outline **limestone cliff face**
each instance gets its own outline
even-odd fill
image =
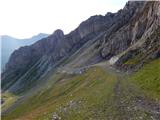
[[[139,14],[139,16],[134,18],[132,22],[133,25],[132,34],[133,32],[131,44],[128,49],[124,52],[116,63],[115,65],[119,67],[121,69],[130,71],[131,70],[136,70],[140,68],[143,64],[158,58],[160,58],[160,10],[160,2],[156,1],[157,2],[150,2],[146,3],[144,8],[142,10],[141,14]]]
[[[118,54],[122,52],[134,44],[141,39],[146,39],[158,28],[160,20],[159,19],[159,8],[160,6],[158,1],[154,2],[130,2],[132,1],[128,2],[126,6],[122,11],[122,14],[124,11],[124,13],[128,10],[129,10],[135,6],[140,6],[142,7],[138,7],[131,18],[122,26],[120,26],[117,24],[113,25],[117,28],[119,28],[116,31],[110,30],[111,28],[108,29],[112,32],[107,33],[105,38],[102,44],[104,46],[101,52],[102,56],[105,58],[109,59],[113,56]],[[122,17],[122,20],[119,21],[122,22],[124,21]]]
[[[160,16],[159,12],[160,8],[160,2],[158,1],[153,2],[149,1],[151,2],[147,2],[139,3],[143,6],[142,7],[137,9],[132,18],[122,27],[121,27],[115,32],[111,34],[106,36],[103,43],[104,46],[101,52],[102,56],[107,59],[109,59],[113,57],[114,56],[118,56],[119,58],[118,60],[117,58],[116,66],[119,66],[119,69],[128,70],[138,69],[140,67],[146,62],[152,59],[154,59],[159,57],[160,49],[159,28],[160,30]],[[132,4],[132,2],[129,2],[127,6],[133,5]],[[130,59],[134,59],[133,61]]]

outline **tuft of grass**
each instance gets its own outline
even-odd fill
[[[6,110],[8,108],[17,100],[18,96],[17,96],[12,93],[8,91],[4,92],[6,93],[2,93],[2,99],[4,102],[1,106],[2,110]]]
[[[139,88],[143,90],[145,94],[149,96],[150,98],[154,97],[152,98],[160,100],[160,93],[159,95],[160,91],[160,59],[157,59],[142,67],[142,69],[141,69],[131,77],[131,79]]]
[[[132,59],[134,58],[130,59],[123,64],[127,65],[135,65],[140,61],[137,59]]]
[[[140,54],[136,53],[138,54],[134,53],[135,54],[137,55],[133,55],[131,58],[124,62],[125,65],[134,65],[138,64],[141,60],[142,55],[139,53]]]

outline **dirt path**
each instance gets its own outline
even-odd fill
[[[115,85],[114,90],[114,94],[112,103],[111,107],[112,106],[116,112],[116,115],[111,118],[111,120],[113,119],[116,120],[160,120],[160,103],[158,103],[145,97],[143,93],[135,87],[135,85],[128,80],[128,75],[119,71],[118,71],[110,66],[109,64],[104,63],[98,65],[105,69],[106,71],[116,75],[117,77],[117,82]]]
[[[107,63],[98,64],[98,66],[102,67],[106,72],[109,72],[116,75],[117,79],[117,81],[114,88],[114,94],[112,103],[110,106],[114,111],[115,112],[114,115],[109,115],[112,116],[108,119],[111,120],[160,120],[160,102],[158,103],[145,97],[142,91],[138,90],[134,84],[130,81],[128,79],[127,74],[120,72],[113,68]]]
[[[112,109],[110,110],[114,110],[110,113],[106,113],[107,115],[107,119],[105,120],[160,120],[160,103],[158,103],[145,97],[141,91],[137,89],[135,85],[131,83],[128,79],[128,74],[121,72],[117,70],[112,67],[107,63],[99,63],[101,64],[97,64],[94,66],[99,66],[103,68],[107,73],[113,74],[117,77],[117,81],[114,87],[114,92],[113,99],[110,101],[109,105],[107,102],[106,104],[110,106],[106,106]],[[87,68],[81,68],[71,71],[73,73],[79,73],[79,71],[82,71],[89,68],[90,66],[88,67],[87,65]],[[12,109],[20,103],[21,101],[18,102],[18,103],[12,106],[9,110]],[[23,98],[20,99],[23,101]]]

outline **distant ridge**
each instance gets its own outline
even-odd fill
[[[8,61],[10,56],[13,51],[23,46],[30,45],[34,43],[39,40],[48,36],[48,34],[43,33],[39,33],[39,34],[34,36],[30,38],[22,39],[15,38],[7,35],[2,35],[1,38],[1,48],[2,52],[1,55],[2,53],[2,57],[1,60],[2,58],[1,70],[3,70],[5,66],[5,65]]]

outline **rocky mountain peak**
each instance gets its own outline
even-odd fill
[[[56,36],[58,38],[62,38],[64,35],[63,31],[60,29],[58,29],[54,31],[53,36]]]
[[[136,1],[138,2],[132,1],[128,1],[125,6],[124,9],[130,9],[141,6],[145,5],[147,3],[144,1]]]

